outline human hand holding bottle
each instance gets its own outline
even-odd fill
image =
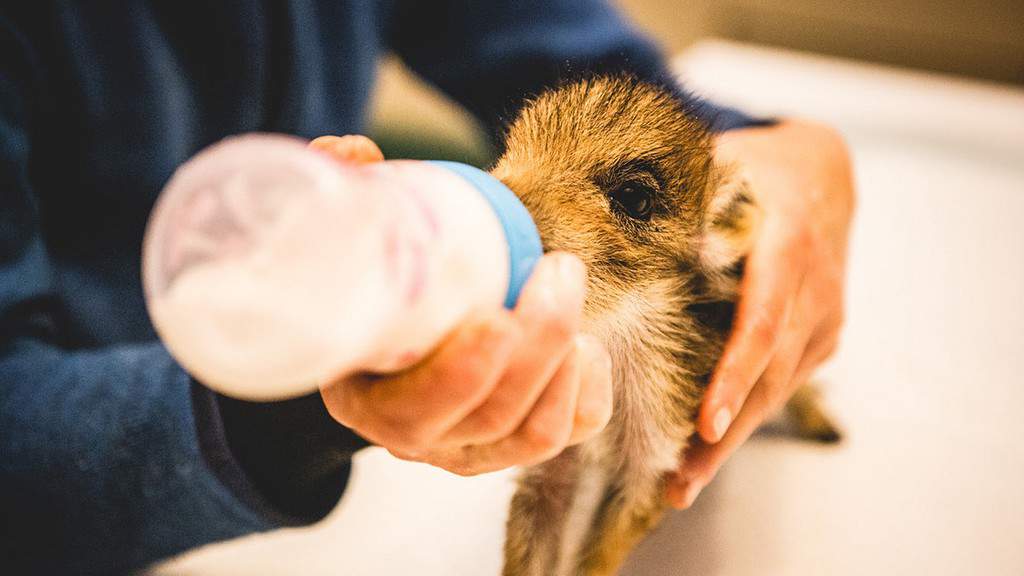
[[[555,456],[567,446],[580,442],[601,431],[610,417],[612,402],[610,357],[598,339],[578,333],[585,291],[586,270],[577,257],[564,253],[549,253],[540,258],[514,309],[485,310],[472,313],[440,345],[418,364],[400,373],[381,376],[362,374],[351,376],[322,387],[321,394],[330,414],[338,421],[403,459],[429,463],[459,474],[472,475],[518,465],[531,465]],[[376,144],[362,136],[320,137],[309,145],[343,163],[370,163],[384,160]]]

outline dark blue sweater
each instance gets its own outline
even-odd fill
[[[36,0],[4,3],[0,11],[0,516],[0,570],[9,573],[104,573],[128,571],[196,546],[282,525],[317,521],[336,503],[347,479],[349,455],[364,443],[328,417],[316,396],[279,404],[248,404],[218,397],[191,380],[157,341],[144,308],[139,277],[140,244],[145,222],[157,194],[176,166],[201,148],[228,135],[248,131],[285,132],[307,137],[360,132],[377,58],[389,49],[493,128],[515,111],[517,102],[571,72],[628,70],[644,78],[665,80],[663,63],[656,50],[601,0],[388,2],[349,0],[128,1],[113,3]],[[721,129],[750,123],[741,114],[704,107],[699,112]]]

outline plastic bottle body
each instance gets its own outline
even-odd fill
[[[462,177],[428,162],[398,161],[346,166],[306,148],[301,140],[279,136],[245,136],[221,142],[196,156],[175,173],[153,212],[144,247],[143,270],[148,307],[156,329],[174,357],[201,382],[225,394],[248,399],[272,399],[301,395],[356,371],[397,371],[418,361],[474,308],[501,306],[509,283],[509,251],[501,223],[488,202]]]

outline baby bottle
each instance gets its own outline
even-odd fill
[[[258,401],[299,396],[356,371],[394,372],[416,363],[476,307],[512,306],[542,248],[530,215],[511,191],[487,173],[460,163],[404,160],[348,165],[308,148],[303,140],[283,135],[247,135],[224,140],[199,153],[176,171],[158,200],[148,224],[143,250],[143,281],[148,309],[158,334],[177,361],[202,383],[227,395]]]

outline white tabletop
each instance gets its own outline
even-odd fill
[[[1024,575],[1024,206],[1024,94],[1023,90],[720,42],[697,45],[675,61],[689,85],[719,101],[767,114],[798,114],[828,121],[843,130],[854,153],[860,200],[851,251],[848,322],[839,354],[822,372],[830,402],[847,430],[847,440],[838,448],[823,448],[765,435],[750,441],[729,463],[691,511],[675,513],[638,549],[623,572],[628,575],[772,575],[953,574]],[[351,486],[337,510],[321,525],[212,546],[157,569],[162,574],[490,575],[498,573],[506,504],[512,490],[509,472],[465,480],[425,466],[399,462],[377,449],[359,456]]]

